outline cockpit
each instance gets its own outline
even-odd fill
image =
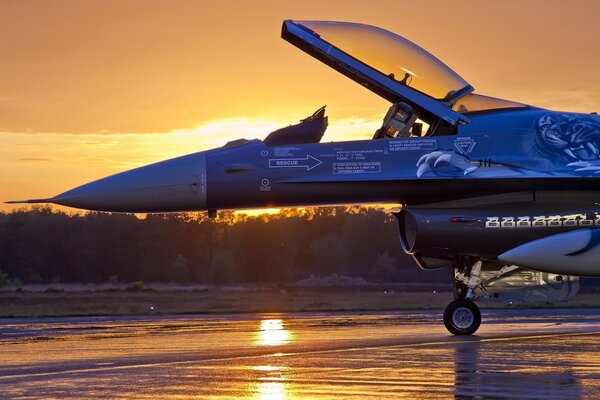
[[[282,37],[309,54],[392,103],[384,118],[381,128],[375,132],[373,139],[405,137],[415,137],[456,134],[458,125],[470,123],[470,114],[499,109],[527,108],[527,105],[472,93],[473,87],[445,64],[427,51],[403,37],[378,27],[363,24],[343,22],[285,20],[282,29]],[[312,137],[321,137],[323,124],[317,124],[314,117],[311,124],[304,122],[314,130]],[[278,141],[283,135],[278,134]]]
[[[420,137],[438,135],[448,135],[457,133],[455,127],[450,127],[446,125],[438,125],[436,126],[419,119],[419,114],[409,105],[403,102],[398,102],[391,106],[385,116],[383,122],[382,127],[375,132],[373,139],[408,137]],[[531,107],[525,104],[493,97],[470,93],[453,103],[452,109],[466,116],[475,115],[479,113],[521,108],[525,109]]]

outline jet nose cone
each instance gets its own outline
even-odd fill
[[[52,203],[78,208],[100,211],[123,212],[161,212],[190,211],[206,209],[206,165],[204,153],[197,153],[149,165],[107,177],[81,186],[61,194],[51,199]]]

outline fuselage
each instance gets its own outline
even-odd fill
[[[196,153],[132,170],[96,181],[64,193],[50,200],[55,203],[81,208],[103,211],[136,212],[162,212],[363,203],[393,203],[415,205],[504,193],[540,190],[598,192],[600,179],[600,119],[597,115],[566,113],[531,108],[526,110],[498,111],[471,116],[471,123],[458,126],[455,134],[435,136],[275,146],[268,146],[259,140],[240,140],[217,149]]]

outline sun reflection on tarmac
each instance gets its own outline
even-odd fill
[[[283,320],[279,319],[265,319],[260,321],[260,326],[255,339],[255,344],[261,346],[273,346],[286,344],[290,343],[292,336],[290,332],[284,328]]]
[[[289,392],[289,388],[283,373],[287,368],[283,366],[273,365],[260,365],[252,368],[260,374],[252,385],[250,390],[255,400],[290,400],[291,396]],[[255,334],[254,344],[258,346],[275,346],[289,344],[292,340],[292,333],[286,329],[283,319],[271,318],[261,320],[258,329]]]
[[[255,400],[282,400],[289,399],[286,384],[285,382],[268,381],[266,382],[258,382],[256,387],[255,394]]]
[[[275,371],[280,371],[284,369],[283,367],[263,365],[261,366],[254,367],[254,370],[259,371],[268,371],[266,372]]]
[[[251,383],[250,392],[253,399],[260,400],[291,400],[291,395],[289,389],[289,384],[283,374],[286,369],[286,367],[274,365],[260,365],[252,368],[253,370],[259,372],[256,378],[256,382]]]

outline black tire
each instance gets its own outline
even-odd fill
[[[473,302],[469,300],[454,300],[445,309],[443,318],[444,324],[449,332],[455,335],[471,335],[477,331],[481,323],[481,314],[477,305]]]

